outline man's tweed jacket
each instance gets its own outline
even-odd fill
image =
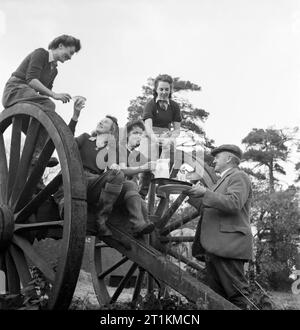
[[[213,186],[211,190],[207,189],[203,198],[203,215],[202,219],[200,240],[201,244],[206,251],[215,255],[228,258],[249,260],[252,259],[252,241],[253,239],[251,231],[249,214],[250,204],[252,194],[251,183],[246,173],[238,168],[232,168]]]

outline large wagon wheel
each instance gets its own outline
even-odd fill
[[[199,216],[199,211],[195,209],[192,213],[184,215],[181,219],[170,222],[171,218],[186,198],[182,191],[186,189],[188,183],[172,179],[154,179],[151,185],[149,194],[148,205],[149,212],[156,224],[156,232],[151,234],[147,241],[133,239],[125,226],[116,220],[121,215],[110,218],[114,239],[105,239],[104,243],[94,239],[90,240],[88,245],[90,266],[94,289],[100,305],[107,305],[117,301],[133,274],[137,272],[135,287],[131,295],[131,304],[135,305],[140,294],[145,280],[147,279],[147,293],[152,292],[155,282],[160,289],[167,285],[184,295],[195,303],[201,292],[210,296],[211,307],[230,309],[234,306],[205,286],[200,283],[189,275],[181,277],[186,272],[167,261],[171,257],[186,264],[191,270],[202,271],[204,267],[202,263],[192,261],[171,248],[172,244],[177,242],[194,242],[194,236],[184,237],[171,237],[171,233]],[[203,162],[197,159],[198,177],[207,187],[211,187],[215,182],[217,178],[214,172]],[[126,263],[129,267],[127,272],[112,295],[108,289],[108,278],[112,272]],[[110,247],[117,249],[123,256],[108,268],[104,267],[103,251]],[[186,162],[195,165],[195,161],[192,154],[185,157]],[[170,194],[180,195],[170,206]],[[155,204],[155,196],[159,197],[159,202]],[[123,246],[124,240],[130,247]]]
[[[47,308],[52,309],[66,309],[70,304],[76,284],[81,265],[85,239],[86,199],[86,189],[83,179],[83,170],[77,146],[71,132],[63,120],[54,112],[44,111],[37,105],[30,103],[19,103],[5,110],[0,115],[0,259],[0,269],[5,273],[6,281],[6,292],[17,294],[32,281],[32,266],[37,267],[50,284],[50,290]],[[53,233],[60,243],[54,265],[46,260],[34,244],[35,238],[54,237]],[[64,193],[64,221],[59,218],[57,207],[53,207],[44,214],[39,211],[63,182]],[[55,150],[60,162],[61,171],[43,188],[38,189],[42,177],[49,160]],[[41,129],[47,132],[48,138],[35,166],[31,165],[35,147],[40,135]],[[21,145],[21,134],[28,127],[23,149]],[[8,159],[9,142],[5,140],[11,129],[10,151]]]

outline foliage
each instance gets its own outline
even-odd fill
[[[255,165],[254,169],[248,169],[250,175],[252,175],[259,180],[264,180],[264,177],[267,173],[268,181],[268,186],[270,191],[274,191],[275,187],[275,183],[279,180],[274,176],[277,174],[286,174],[283,165],[287,160],[291,150],[290,145],[294,140],[298,128],[294,128],[292,131],[285,129],[275,129],[271,128],[265,129],[260,129],[254,128],[242,141],[246,148],[244,155],[245,160]],[[259,169],[266,170],[266,174],[256,170]]]
[[[290,289],[290,281],[289,276],[292,272],[296,261],[297,253],[297,240],[295,239],[299,234],[299,224],[300,214],[297,197],[297,191],[294,186],[284,191],[269,193],[265,191],[257,191],[254,198],[254,206],[252,212],[252,221],[256,228],[257,232],[254,238],[255,250],[255,268],[258,282],[259,281],[269,288],[278,289]]]
[[[131,309],[140,310],[192,310],[207,309],[207,302],[200,299],[196,304],[187,301],[185,298],[175,294],[160,295],[159,290],[154,290],[144,296],[139,295],[134,306],[131,302],[125,303],[114,303],[103,307],[100,309],[119,310],[133,310]]]
[[[35,310],[42,309],[47,306],[48,296],[51,286],[45,278],[41,271],[36,267],[34,266],[30,268],[32,277],[32,281],[29,282],[28,285],[21,290],[20,294],[8,294],[0,295],[0,309],[4,309]]]

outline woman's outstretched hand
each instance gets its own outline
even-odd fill
[[[79,99],[79,98],[75,100],[74,105],[73,114],[72,118],[74,121],[78,121],[78,119],[80,115],[81,111],[85,106],[85,101],[83,99]]]

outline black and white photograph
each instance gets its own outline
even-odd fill
[[[300,309],[300,0],[294,0],[38,0],[0,0],[0,310],[73,311],[92,311],[98,326],[199,325],[207,310],[283,311]]]

